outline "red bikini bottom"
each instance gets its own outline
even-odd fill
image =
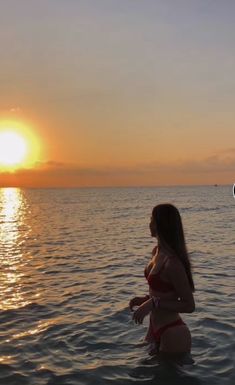
[[[165,325],[157,329],[158,328],[154,327],[150,316],[150,332],[152,335],[154,339],[157,344],[160,344],[161,337],[166,330],[175,326],[186,325],[181,318],[180,318],[175,321]]]

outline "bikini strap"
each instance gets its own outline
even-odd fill
[[[167,261],[168,261],[169,257],[165,256],[164,260],[163,261],[161,266],[157,272],[157,274],[161,272]]]

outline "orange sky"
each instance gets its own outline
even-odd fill
[[[234,104],[235,92],[234,70],[235,60],[234,37],[235,27],[234,19],[235,4],[216,1],[210,4],[203,1],[163,1],[101,1],[97,4],[86,2],[64,2],[52,1],[32,2],[15,0],[0,5],[1,44],[3,55],[1,62],[0,125],[5,120],[22,123],[38,142],[40,150],[31,164],[22,163],[18,169],[10,172],[0,165],[0,186],[45,187],[113,186],[131,185],[234,184],[235,156]]]

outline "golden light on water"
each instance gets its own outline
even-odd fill
[[[22,190],[15,188],[0,189],[0,224],[1,222],[0,231],[0,242],[1,246],[0,253],[0,261],[1,265],[0,276],[0,310],[15,309],[24,306],[29,303],[24,297],[24,292],[22,282],[23,273],[22,272],[22,267],[23,263],[22,256],[19,245],[20,233],[19,227],[21,226],[21,207],[23,203]]]
[[[0,260],[1,267],[0,272],[0,311],[7,311],[23,308],[33,302],[37,302],[40,293],[34,293],[29,289],[29,285],[31,270],[29,262],[29,257],[22,248],[22,244],[27,240],[28,235],[32,230],[30,225],[27,221],[27,214],[29,211],[28,202],[23,190],[16,188],[2,188],[0,191]],[[55,324],[62,322],[60,318],[55,318],[26,323],[27,319],[19,329],[15,329],[8,337],[5,342],[9,344],[14,343],[15,340],[21,340],[42,333]],[[0,364],[11,364],[14,360],[14,356],[6,355],[0,356]]]
[[[25,331],[18,333],[14,334],[8,341],[9,342],[13,341],[11,340],[19,339],[34,335],[41,333],[44,331],[45,331],[50,327],[60,322],[63,318],[58,317],[58,318],[51,319],[43,321],[39,321],[33,328],[26,329]]]
[[[0,235],[1,243],[7,248],[12,249],[16,241],[18,234],[18,226],[20,219],[19,212],[22,198],[21,194],[21,190],[17,188],[2,188],[1,191],[1,198],[0,221],[1,219]]]
[[[36,136],[32,129],[24,123],[16,121],[2,121],[0,124],[0,169],[4,171],[12,171],[19,168],[24,168],[30,167],[39,159],[39,155],[40,149],[39,140]]]

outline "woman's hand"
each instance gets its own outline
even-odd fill
[[[142,297],[135,297],[130,300],[129,305],[130,310],[133,311],[133,307],[142,305],[149,297],[150,296],[146,296]]]
[[[140,305],[136,311],[134,311],[133,317],[132,317],[135,322],[136,323],[141,324],[143,323],[143,319],[150,313],[153,307],[153,303],[151,298],[149,299]]]

